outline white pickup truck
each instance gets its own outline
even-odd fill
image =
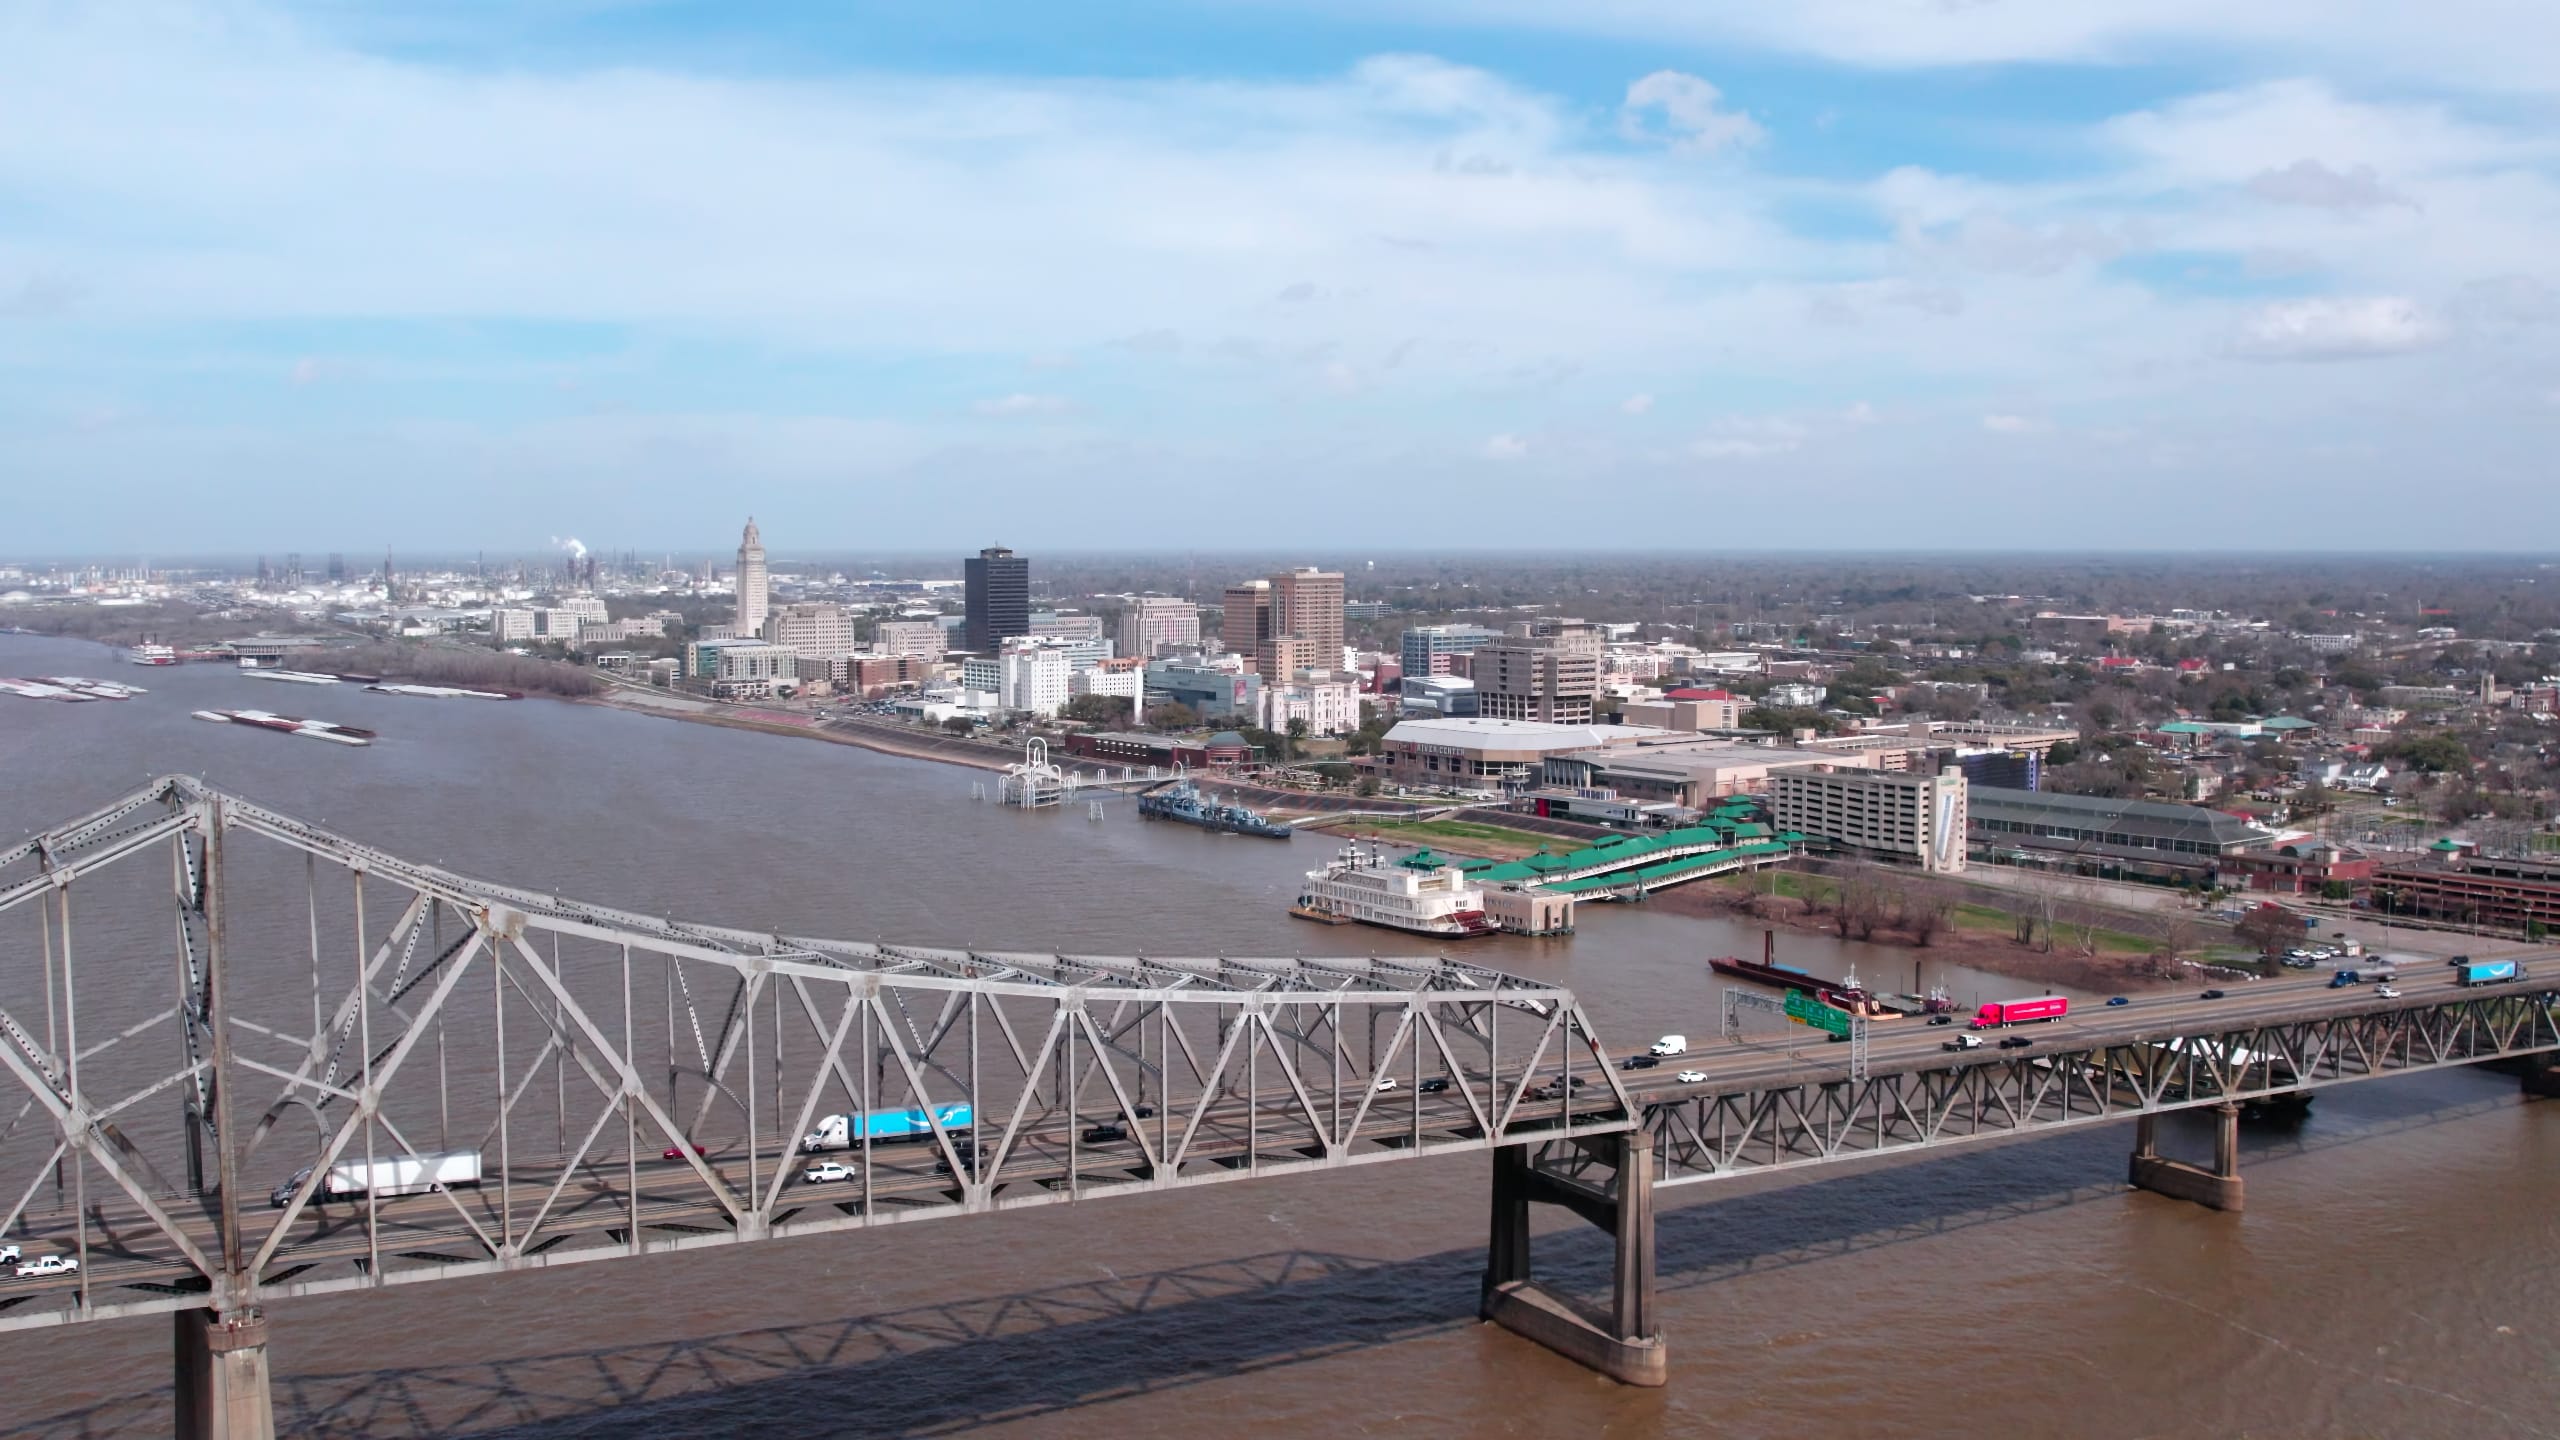
[[[1966,1051],[1981,1048],[1982,1042],[1978,1036],[1969,1034],[1959,1034],[1942,1043],[1942,1049],[1948,1051]]]
[[[60,1255],[47,1255],[16,1265],[15,1274],[18,1278],[37,1278],[78,1272],[80,1267],[77,1259]]]

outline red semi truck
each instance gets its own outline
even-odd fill
[[[2067,997],[2048,996],[2003,1002],[1988,1002],[1982,1005],[1969,1024],[1972,1029],[1984,1029],[2037,1021],[2050,1021],[2062,1018],[2068,1013],[2069,1001]]]

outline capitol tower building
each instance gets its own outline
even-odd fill
[[[761,635],[769,609],[767,559],[757,526],[751,516],[745,527],[737,556],[736,581],[736,633],[743,638]]]

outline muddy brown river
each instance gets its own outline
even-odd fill
[[[2560,1105],[2521,1102],[2513,1077],[2469,1070],[2332,1089],[2298,1125],[2243,1132],[2249,1211],[2221,1216],[2123,1186],[2129,1126],[1665,1192],[1658,1233],[1669,1387],[1624,1390],[1473,1317],[1487,1216],[1483,1157],[1445,1159],[281,1304],[271,1311],[279,1429],[307,1436],[1607,1436],[2560,1437]],[[972,771],[558,702],[444,702],[254,682],[210,665],[140,670],[85,644],[0,635],[0,675],[79,673],[149,686],[135,701],[67,706],[0,695],[0,842],[64,819],[175,770],[370,843],[457,869],[605,903],[766,930],[996,949],[1236,955],[1416,950],[1410,938],[1309,926],[1284,914],[1299,875],[1330,853],[1321,836],[1274,843],[1143,822],[1121,801],[1104,821],[971,803]],[[1574,937],[1484,941],[1468,958],[1571,985],[1616,1046],[1718,1023],[1709,953],[1757,952],[1756,930],[1635,907],[1587,907]],[[169,1323],[157,1317],[0,1335],[0,1437],[162,1436],[171,1426]],[[372,748],[341,748],[187,718],[204,706],[273,708],[380,730]],[[1782,958],[1906,985],[1912,954],[1785,935]],[[1596,1232],[1541,1231],[1541,1273],[1601,1284],[1609,1251]],[[1969,1001],[2016,984],[1952,969],[1931,974]]]

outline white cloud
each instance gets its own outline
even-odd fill
[[[1067,400],[1056,394],[1017,393],[977,401],[972,409],[979,415],[994,417],[1023,417],[1061,414],[1069,408]]]
[[[2439,342],[2446,332],[2442,322],[2414,299],[2385,296],[2381,297],[2309,299],[2268,304],[2246,317],[2231,344],[2232,353],[2251,359],[2323,361],[2392,356],[2425,349]]]
[[[1052,457],[1116,447],[1165,457],[1167,478],[1322,471],[1326,498],[1349,498],[1430,456],[1452,468],[1526,456],[1610,482],[1612,469],[1777,458],[1880,505],[1919,464],[2025,464],[2043,451],[1962,419],[2019,410],[2122,421],[2199,476],[2280,464],[2312,430],[2393,426],[2374,454],[2494,452],[2544,428],[2467,403],[2485,392],[2524,402],[2560,370],[2560,325],[2544,324],[2560,222],[2560,128],[2541,112],[2330,76],[2173,97],[2099,125],[2038,124],[2022,139],[1997,104],[1969,137],[2011,181],[1913,167],[1864,178],[1771,150],[1752,166],[1702,164],[1676,149],[1745,145],[1759,125],[1696,76],[1657,71],[1617,95],[1563,95],[1427,56],[1385,56],[1316,78],[1108,79],[793,71],[663,62],[486,67],[349,49],[294,19],[344,11],[220,0],[226,23],[168,26],[143,7],[0,4],[0,110],[36,123],[0,124],[0,390],[61,389],[57,408],[0,416],[0,452],[63,475],[108,474],[42,421],[96,396],[151,428],[192,402],[196,372],[233,367],[272,387],[312,348],[341,349],[390,408],[413,403],[400,326],[431,336],[446,378],[574,412],[640,413],[700,377],[703,353],[776,357],[847,418],[899,416],[918,466],[985,447]],[[2049,5],[1869,0],[1877,53],[1927,48],[1916,28],[2035,27],[2114,37],[2219,23],[2197,0]],[[317,473],[362,469],[364,436],[319,437],[317,404],[202,447],[228,480],[285,451]],[[1848,10],[1587,0],[1575,13],[1651,10],[1660,36],[1692,9],[1735,33],[1778,34]],[[739,415],[700,435],[725,471],[731,446],[791,481],[831,462],[743,438],[792,420]],[[392,337],[376,355],[334,338],[208,355],[202,335],[306,337],[351,319]],[[1695,395],[1784,395],[1789,414],[1690,426]],[[515,336],[607,336],[589,359],[532,362]],[[2229,366],[2215,356],[2302,360],[2423,350],[2402,366]],[[1308,402],[1391,386],[1397,406],[1342,406],[1319,446]],[[1150,402],[1098,410],[1043,393],[1069,382]],[[1877,442],[1932,414],[1928,457]],[[545,474],[531,440],[497,427],[520,454],[509,475]],[[1876,138],[1880,117],[1849,104],[1840,130]],[[2462,493],[2487,497],[2494,466],[2465,465]],[[1092,467],[1147,484],[1145,464],[1115,456]],[[1610,405],[1664,422],[1590,425]],[[1943,156],[1942,137],[1913,135],[1912,158]],[[132,475],[166,462],[131,440]],[[2297,297],[2270,308],[2232,288]],[[1622,119],[1659,144],[1622,144]]]
[[[1696,76],[1669,70],[1651,72],[1628,86],[1620,117],[1621,132],[1631,139],[1668,144],[1676,150],[1705,153],[1757,144],[1766,136],[1762,128],[1746,114],[1720,108],[1721,92],[1712,84]]]
[[[2560,293],[2528,275],[2507,275],[2471,282],[2453,297],[2449,307],[2459,325],[2477,331],[2548,324],[2560,320]]]
[[[1751,461],[1795,452],[1803,447],[1812,432],[1804,422],[1786,416],[1725,417],[1711,426],[1710,431],[1688,447],[1691,454],[1701,459]]]
[[[2315,159],[2303,159],[2283,168],[2266,170],[2251,178],[2246,187],[2252,194],[2271,203],[2309,207],[2348,213],[2387,206],[2411,205],[2412,201],[2385,186],[2371,165],[2357,165],[2344,172],[2333,170]]]
[[[305,356],[297,359],[288,372],[290,382],[297,387],[366,378],[363,367],[347,359],[321,356]]]
[[[2012,413],[1993,413],[1982,416],[1981,427],[1987,433],[2003,435],[2021,435],[2038,433],[2048,428],[2045,422],[2034,418]]]
[[[1713,460],[1754,460],[1791,452],[1800,448],[1802,442],[1793,440],[1756,440],[1732,437],[1711,437],[1692,442],[1690,452],[1699,458]]]
[[[795,79],[637,67],[470,70],[356,53],[237,0],[259,23],[166,27],[120,7],[42,10],[0,42],[0,95],[40,124],[0,125],[0,195],[63,198],[82,223],[13,228],[0,259],[0,296],[23,274],[59,275],[113,321],[507,320],[673,327],[832,350],[906,346],[939,355],[1076,353],[1113,338],[1298,341],[1316,324],[1347,345],[1426,337],[1444,359],[1615,346],[1623,354],[1676,352],[1688,343],[1672,297],[1699,278],[1822,269],[1826,247],[1793,240],[1749,177],[1619,148],[1575,105],[1483,71],[1423,57],[1382,57],[1314,81],[1127,81],[883,74]],[[1674,94],[1683,144],[1740,133]]]
[[[0,319],[37,319],[52,318],[67,313],[84,298],[83,287],[65,276],[39,273],[28,277],[16,285],[13,291],[0,286]]]
[[[1663,46],[1754,46],[1876,68],[1974,66],[2016,62],[2096,63],[2188,59],[2200,52],[2296,69],[2325,65],[2443,84],[2538,91],[2560,82],[2560,17],[2551,7],[2504,0],[2443,0],[2419,7],[2402,0],[2261,0],[2238,6],[2223,0],[2072,0],[2068,3],[2001,3],[1997,0],[1793,0],[1779,4],[1714,3],[1710,0],[1589,0],[1564,6],[1546,0],[1390,0],[1389,9],[1449,23],[1597,33]],[[1377,0],[1361,0],[1361,14],[1378,11]]]

